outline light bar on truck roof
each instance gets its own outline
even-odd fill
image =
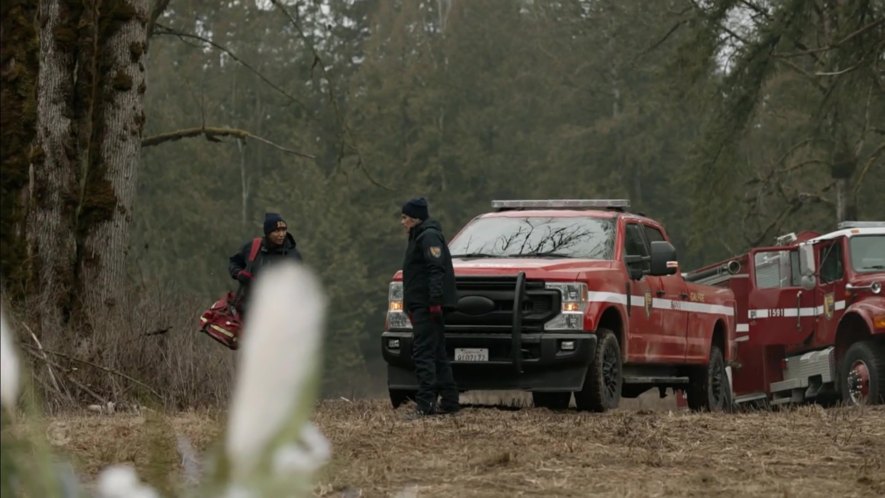
[[[604,208],[625,209],[629,207],[629,199],[543,199],[539,200],[492,200],[492,208],[500,210],[509,209],[563,209]]]
[[[885,228],[885,221],[845,221],[838,223],[837,228],[838,230],[856,228]]]

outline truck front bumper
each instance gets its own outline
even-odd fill
[[[597,337],[594,333],[582,332],[521,334],[519,361],[514,360],[512,334],[490,333],[446,333],[446,352],[451,363],[455,380],[460,390],[523,390],[545,392],[564,392],[581,390],[596,348]],[[382,354],[388,365],[388,385],[390,389],[413,390],[418,389],[412,358],[412,332],[382,332]],[[455,350],[461,348],[488,349],[488,360],[479,362],[454,361]]]

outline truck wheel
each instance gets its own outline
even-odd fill
[[[601,412],[618,407],[622,388],[622,362],[620,349],[617,339],[612,331],[600,327],[596,332],[598,340],[596,351],[587,372],[582,390],[574,393],[576,406],[579,411],[592,411]]]
[[[547,408],[553,410],[564,410],[568,408],[571,397],[571,392],[532,392],[533,403],[535,407]]]
[[[690,383],[686,391],[687,402],[690,409],[696,411],[722,411],[728,409],[731,403],[731,393],[722,353],[717,345],[713,345],[710,352],[709,363],[705,366],[694,369],[689,378]]]
[[[398,408],[402,404],[410,400],[415,400],[416,392],[411,390],[393,389],[389,389],[389,394],[392,405],[394,409]]]
[[[842,395],[843,403],[849,405],[862,405],[877,404],[885,402],[885,351],[883,347],[883,342],[864,341],[855,343],[849,347],[845,354],[842,362],[840,388]]]

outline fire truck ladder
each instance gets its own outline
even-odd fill
[[[684,273],[683,278],[689,282],[706,285],[717,285],[728,280],[734,275],[739,273],[741,269],[741,264],[736,260],[732,260],[722,265],[691,273]]]

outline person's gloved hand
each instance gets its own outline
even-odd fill
[[[236,279],[242,284],[246,284],[250,283],[254,276],[249,272],[245,270],[240,270],[236,275]]]
[[[442,318],[443,311],[441,305],[432,305],[428,308],[431,318],[438,321]]]

